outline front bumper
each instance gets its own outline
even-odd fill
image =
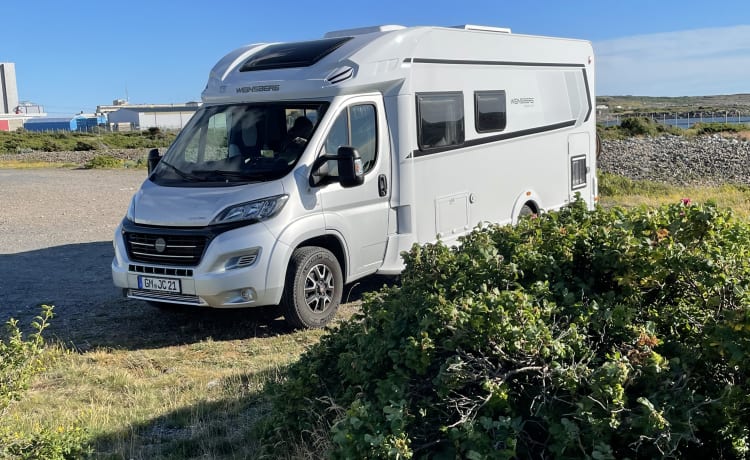
[[[114,234],[114,258],[112,262],[112,276],[115,286],[122,288],[127,297],[141,300],[218,308],[239,308],[279,304],[283,287],[284,279],[271,279],[267,274],[271,255],[282,243],[261,223],[236,228],[214,235],[206,247],[199,263],[195,266],[174,266],[134,261],[129,257],[123,232],[123,225],[130,226],[134,224],[123,221]],[[138,286],[140,276],[145,276],[179,280],[181,289],[179,293],[142,289]],[[149,227],[142,227],[143,231],[157,230]],[[170,229],[158,228],[161,233]]]

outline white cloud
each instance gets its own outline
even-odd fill
[[[682,96],[745,93],[750,93],[750,24],[730,27],[700,29],[626,37],[593,43],[597,61],[596,93],[601,95]]]

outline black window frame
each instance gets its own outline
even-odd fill
[[[483,91],[474,91],[474,113],[475,129],[477,133],[482,133],[501,132],[505,130],[507,126],[507,94],[505,90],[487,90]],[[503,103],[503,123],[501,127],[488,129],[480,129],[479,122],[480,118],[479,105],[479,97],[488,95],[502,95]]]
[[[442,151],[452,150],[463,147],[466,141],[466,130],[464,96],[463,91],[440,91],[436,92],[421,92],[415,93],[416,116],[417,130],[417,143],[419,151],[427,153],[438,153]],[[456,143],[437,146],[424,147],[422,140],[422,117],[421,102],[423,98],[438,97],[453,97],[458,96],[460,100],[459,105],[461,111],[460,115],[460,130],[459,141]]]

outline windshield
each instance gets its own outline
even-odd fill
[[[161,185],[176,186],[236,185],[277,179],[287,174],[297,162],[328,105],[327,103],[291,102],[276,103],[227,105],[205,107],[197,112],[175,140],[151,175],[151,180]]]

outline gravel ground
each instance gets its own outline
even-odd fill
[[[56,317],[51,328],[67,342],[64,332],[76,328],[84,330],[87,318],[102,313],[101,309],[112,302],[121,300],[120,292],[113,287],[109,268],[113,254],[111,240],[117,223],[122,219],[131,197],[145,177],[145,171],[107,170],[36,169],[32,170],[0,170],[0,321],[13,316],[26,326],[30,319],[39,313],[38,304],[45,303],[55,305]]]
[[[54,304],[55,317],[47,335],[75,350],[84,351],[92,348],[111,347],[133,349],[177,345],[204,340],[233,340],[290,332],[283,320],[256,309],[245,310],[179,309],[162,311],[139,301],[125,299],[112,283],[110,268],[113,255],[112,240],[114,230],[126,211],[130,198],[146,177],[145,170],[19,169],[0,169],[0,323],[13,316],[27,330],[32,318],[40,313],[39,304]],[[340,316],[347,317],[357,308],[362,292],[380,287],[385,280],[379,277],[371,277],[346,288],[344,295],[350,302],[342,306]]]

